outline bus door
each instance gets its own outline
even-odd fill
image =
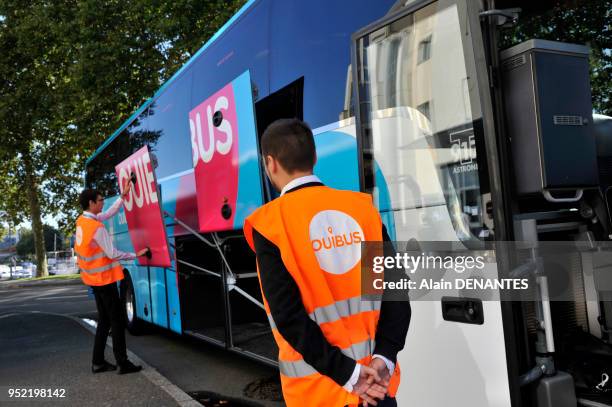
[[[494,239],[495,231],[491,217],[485,209],[492,198],[486,155],[485,129],[491,128],[490,105],[487,79],[482,70],[484,55],[476,2],[469,0],[440,0],[436,1],[416,1],[353,35],[353,61],[356,98],[361,190],[372,194],[385,223],[397,242],[456,242],[469,248],[472,244]],[[402,370],[402,379],[398,394],[398,404],[431,407],[445,405],[483,407],[511,405],[507,355],[502,304],[498,301],[483,301],[478,320],[447,320],[440,301],[413,301],[411,324],[405,347],[397,358]],[[458,293],[457,303],[464,301]]]
[[[198,209],[199,232],[212,232],[241,229],[246,216],[263,203],[257,148],[257,131],[255,123],[250,72],[246,71],[205,100],[199,101],[189,114],[189,118]]]

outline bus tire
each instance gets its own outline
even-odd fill
[[[121,298],[126,327],[130,334],[137,335],[144,333],[144,321],[138,318],[136,313],[137,305],[134,287],[129,273],[125,272],[125,277],[121,284]]]

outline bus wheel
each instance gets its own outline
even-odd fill
[[[121,284],[121,296],[123,307],[127,330],[133,335],[138,335],[144,333],[144,322],[138,318],[136,314],[137,306],[135,293],[131,278],[128,273],[125,273],[125,277]]]

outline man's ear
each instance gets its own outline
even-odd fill
[[[270,155],[266,156],[266,158],[268,164],[269,172],[274,173],[274,174],[278,171],[277,164],[278,164],[276,160]]]

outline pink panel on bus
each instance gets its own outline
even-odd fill
[[[135,251],[137,252],[147,247],[151,249],[152,255],[151,260],[144,257],[138,257],[139,265],[145,265],[163,267],[170,267],[171,263],[165,225],[162,216],[156,178],[147,146],[144,146],[115,167],[120,189],[123,193],[124,183],[131,178],[132,173],[136,178],[136,182],[123,202],[130,237]]]
[[[200,104],[189,113],[189,117],[198,208],[199,230],[205,232],[228,230],[233,228],[234,209],[227,218],[222,216],[222,208],[226,202],[232,209],[236,207],[239,168],[238,151],[238,129],[235,100],[232,84],[230,83]]]

